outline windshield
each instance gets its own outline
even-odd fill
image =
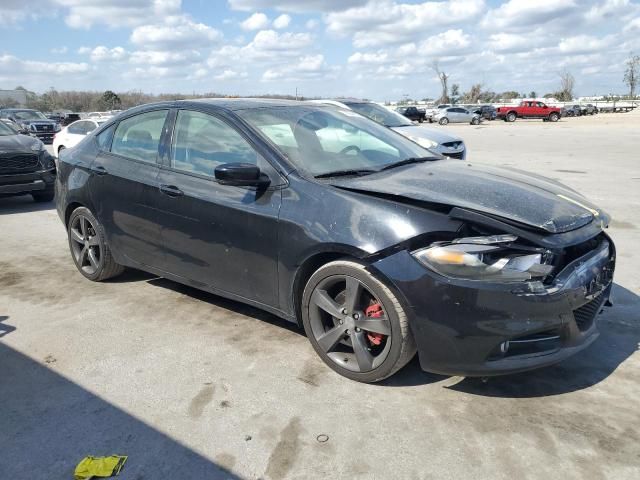
[[[47,117],[40,112],[33,110],[20,110],[18,111],[12,111],[13,115],[16,119],[23,120],[47,120]]]
[[[333,172],[360,171],[373,172],[404,159],[428,157],[437,159],[434,154],[402,136],[356,113],[347,110],[330,107],[301,106],[260,108],[236,111],[240,116],[271,140],[301,171],[316,176],[326,176]]]
[[[18,130],[15,130],[11,127],[0,121],[0,136],[16,135],[17,131]]]
[[[372,103],[344,103],[353,110],[387,127],[393,127],[410,126],[414,124],[405,117],[382,106]]]

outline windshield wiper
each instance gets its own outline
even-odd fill
[[[356,176],[365,175],[377,172],[379,170],[367,169],[347,169],[343,170],[339,170],[323,173],[315,176],[314,178],[326,178],[342,176]]]
[[[394,163],[389,164],[379,170],[382,171],[410,164],[421,163],[428,161],[439,160],[439,157],[411,157],[404,159]]]

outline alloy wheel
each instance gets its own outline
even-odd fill
[[[102,254],[100,240],[95,226],[90,219],[83,215],[77,215],[72,221],[69,230],[72,251],[74,259],[79,268],[89,275],[93,275],[98,271]]]
[[[381,365],[389,355],[391,344],[391,323],[383,305],[361,281],[348,275],[334,275],[324,279],[315,288],[309,301],[309,316],[312,333],[317,344],[330,360],[341,367],[356,372],[364,373],[375,369]]]

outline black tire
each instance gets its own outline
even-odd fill
[[[449,121],[447,117],[444,117],[440,119],[438,123],[441,125],[446,125],[450,122]]]
[[[480,121],[479,119],[474,117],[471,122],[472,125],[479,125]]]
[[[509,112],[506,116],[505,118],[507,122],[515,122],[517,117],[517,114],[514,112]]]
[[[559,116],[558,113],[554,112],[553,112],[549,114],[548,120],[552,122],[556,122],[559,120]]]
[[[415,356],[416,348],[404,309],[395,294],[379,279],[369,273],[365,264],[349,260],[339,260],[328,263],[317,270],[308,281],[303,293],[302,302],[302,318],[304,329],[315,351],[328,366],[338,373],[353,380],[368,383],[377,382],[392,375],[408,363]],[[372,320],[375,322],[382,321],[388,330],[380,341],[385,343],[373,344],[370,335],[375,331],[358,328],[373,319],[366,313],[373,304],[382,307],[382,318]],[[361,300],[353,302],[353,313],[347,310],[349,299],[347,280],[360,287],[359,293],[352,297]],[[331,335],[332,339],[327,349],[321,347],[319,342],[326,338],[329,332],[337,332],[338,336]],[[368,350],[364,354],[371,362],[363,369],[357,350],[362,354],[363,349]],[[331,314],[323,307],[318,306],[329,298],[329,310],[336,312],[336,316]],[[369,307],[363,307],[362,298],[369,301]],[[356,348],[354,341],[365,347]],[[335,285],[324,291],[326,285]],[[340,282],[346,282],[343,289]]]
[[[75,264],[79,272],[88,279],[97,282],[106,280],[115,277],[124,271],[124,267],[115,262],[106,240],[104,229],[89,209],[83,207],[79,207],[72,212],[67,226],[68,240],[70,251]],[[76,226],[82,224],[84,220],[88,221],[84,229]],[[82,240],[77,236],[82,236]]]
[[[54,201],[55,193],[53,189],[50,190],[46,190],[42,192],[38,192],[34,193],[31,194],[34,201],[38,203],[45,203]]]
[[[424,119],[422,118],[420,118],[418,119],[419,123],[423,123],[424,121]]]

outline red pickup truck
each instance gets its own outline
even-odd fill
[[[561,116],[561,109],[556,107],[550,107],[542,102],[527,100],[521,102],[519,106],[515,106],[497,107],[497,117],[509,122],[513,122],[518,118],[541,118],[545,121],[557,122]]]

